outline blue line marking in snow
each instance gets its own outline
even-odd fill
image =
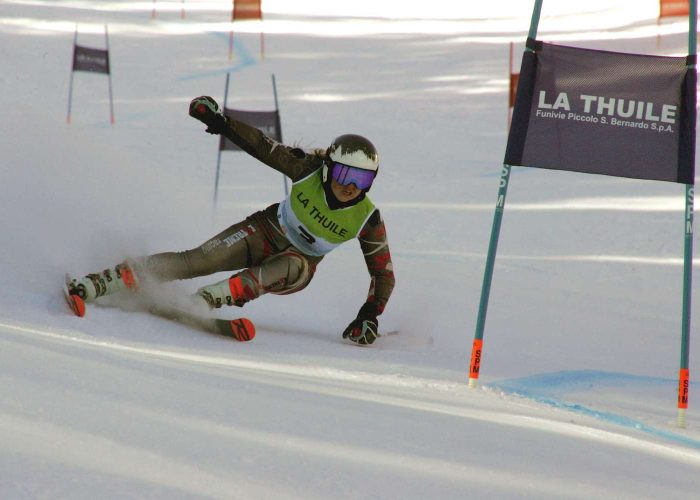
[[[642,390],[652,385],[671,391],[675,391],[677,387],[677,380],[638,376],[621,373],[612,373],[589,370],[582,371],[569,371],[538,375],[517,379],[511,379],[486,385],[492,389],[496,389],[508,394],[521,396],[539,403],[591,417],[620,426],[640,431],[655,437],[667,440],[696,449],[700,449],[700,440],[695,439],[675,432],[651,426],[640,421],[626,416],[604,411],[600,411],[575,403],[568,402],[558,398],[554,393],[569,393],[584,390],[589,390],[595,387],[614,387],[618,389],[623,385],[634,387]]]
[[[250,66],[257,64],[258,60],[251,56],[240,37],[234,43],[234,51],[237,62],[230,66],[221,69],[189,74],[178,78],[178,80],[184,81],[222,75],[229,73],[233,73],[241,71]],[[225,38],[228,44],[228,36],[224,33],[213,33],[213,35],[221,38]]]

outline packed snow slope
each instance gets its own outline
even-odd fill
[[[236,25],[233,59],[228,60],[230,1],[158,1],[155,19],[150,1],[5,0],[0,8],[1,102],[0,235],[0,498],[688,498],[697,496],[700,467],[700,423],[692,384],[687,429],[675,426],[682,287],[683,189],[681,185],[523,168],[513,168],[487,321],[479,388],[467,388],[467,371],[506,135],[509,44],[521,53],[533,2],[500,0],[485,3],[438,0],[410,6],[398,1],[264,0],[265,21]],[[212,207],[218,141],[186,114],[190,98],[207,94],[223,102],[226,73],[231,75],[228,106],[259,111],[275,108],[271,78],[275,74],[285,143],[325,148],[337,134],[356,133],[370,137],[381,152],[381,170],[371,194],[387,225],[398,285],[379,326],[389,334],[368,349],[346,344],[339,335],[364,301],[369,282],[358,243],[350,242],[327,257],[307,290],[291,296],[266,296],[244,308],[218,311],[221,318],[245,314],[259,326],[255,340],[241,344],[147,314],[121,299],[94,305],[83,320],[69,315],[59,291],[63,275],[101,271],[129,256],[196,247],[223,228],[284,197],[281,175],[240,153],[223,153],[218,207]],[[601,49],[667,55],[686,54],[686,19],[667,19],[657,25],[655,0],[546,1],[540,26],[542,40]],[[102,49],[108,25],[115,124],[110,124],[107,76],[82,72],[73,73],[72,124],[66,124],[75,25],[80,45]],[[157,287],[156,294],[183,296],[227,274]],[[691,353],[690,376],[698,374],[698,358]]]

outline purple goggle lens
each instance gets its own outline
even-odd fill
[[[367,189],[371,186],[375,176],[375,172],[373,171],[353,167],[340,163],[334,162],[331,169],[331,176],[333,180],[344,186],[351,184],[355,184],[358,189],[363,190]]]

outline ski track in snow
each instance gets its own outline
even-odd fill
[[[276,378],[275,384],[384,405],[389,405],[424,412],[429,412],[509,426],[537,430],[587,440],[601,442],[693,465],[700,465],[700,452],[681,449],[647,441],[626,435],[546,418],[475,409],[474,405],[449,405],[420,400],[416,393],[412,399],[384,394],[372,394],[365,389],[359,390],[359,385],[370,384],[389,389],[408,389],[430,393],[454,393],[458,399],[465,386],[450,382],[410,376],[379,375],[371,373],[343,370],[322,366],[310,366],[254,361],[165,350],[110,341],[97,340],[80,336],[83,332],[65,329],[48,329],[23,325],[0,323],[0,327],[9,333],[34,336],[41,339],[70,344],[77,347],[102,349],[129,355],[191,363],[236,371],[244,378],[250,374],[261,374]],[[528,398],[538,403],[574,412],[620,426],[644,432],[650,435],[700,450],[700,441],[669,431],[653,427],[623,416],[593,410],[580,405],[565,403],[554,398],[538,396],[535,388],[540,383],[529,383],[524,379],[491,384],[485,388]],[[352,385],[348,387],[335,386],[325,389],[318,386],[318,380]]]

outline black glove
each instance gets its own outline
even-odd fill
[[[364,304],[358,313],[357,318],[350,323],[343,333],[343,338],[347,338],[352,341],[360,345],[368,345],[373,343],[379,336],[378,330],[377,307],[375,304],[369,302]]]
[[[367,345],[371,344],[379,337],[378,330],[378,324],[377,320],[370,320],[354,319],[343,333],[343,338],[347,338],[352,341],[360,345]]]
[[[215,134],[222,134],[225,130],[227,126],[226,119],[219,109],[217,102],[212,98],[208,96],[201,96],[192,100],[189,107],[189,115],[197,119],[207,125],[206,133]]]

